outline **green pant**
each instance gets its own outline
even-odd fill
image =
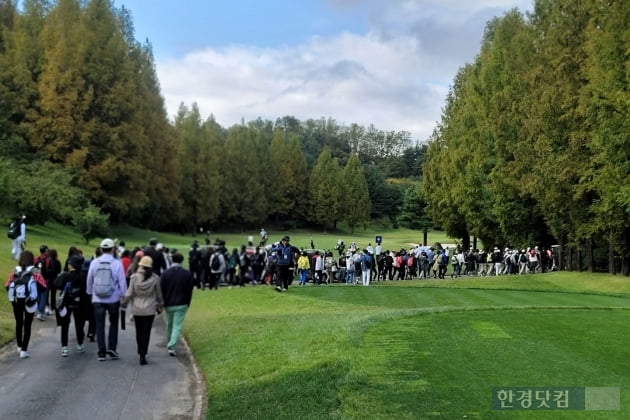
[[[187,311],[188,307],[187,305],[180,305],[176,306],[169,306],[165,307],[166,318],[167,320],[167,325],[166,338],[168,342],[167,346],[169,350],[174,350],[179,339],[183,322]]]

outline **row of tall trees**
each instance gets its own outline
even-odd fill
[[[300,121],[288,115],[273,122],[260,119],[225,129],[211,117],[203,121],[196,105],[182,106],[172,122],[168,119],[157,79],[151,44],[135,41],[132,19],[127,9],[114,7],[112,0],[24,0],[19,11],[14,0],[0,0],[0,167],[11,169],[0,173],[0,192],[5,199],[0,205],[4,213],[26,212],[33,223],[54,219],[70,223],[80,211],[93,218],[95,205],[113,220],[148,227],[188,230],[226,225],[251,226],[270,220],[291,225],[309,223],[332,229],[341,221],[354,229],[377,217],[396,223],[406,184],[391,182],[390,178],[420,178],[420,165],[426,148],[414,145],[408,132],[385,132],[374,127],[343,126],[330,119]]]
[[[521,246],[561,244],[564,267],[593,270],[608,265],[610,272],[630,273],[630,122],[630,73],[627,66],[630,61],[630,3],[622,0],[535,0],[533,11],[526,16],[514,10],[488,23],[479,55],[474,61],[460,69],[450,90],[440,123],[430,144],[424,171],[423,191],[429,216],[452,236],[463,238],[467,245],[473,235],[485,244]]]

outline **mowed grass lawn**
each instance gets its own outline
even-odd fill
[[[197,291],[185,324],[185,333],[206,380],[208,395],[207,418],[262,419],[392,419],[446,419],[479,418],[571,419],[630,418],[630,407],[625,402],[630,396],[630,300],[627,295],[629,279],[578,273],[550,273],[532,276],[450,280],[373,283],[371,287],[341,285],[294,287],[281,294],[266,286]],[[493,387],[620,387],[622,411],[500,411],[491,409]]]

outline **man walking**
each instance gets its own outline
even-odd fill
[[[167,323],[166,340],[167,338],[167,349],[170,356],[176,356],[176,346],[178,342],[184,319],[191,302],[194,285],[194,280],[192,274],[181,266],[184,258],[179,252],[172,255],[173,265],[162,274],[160,283],[163,297]]]
[[[98,349],[98,361],[105,361],[108,354],[112,359],[118,359],[119,355],[116,350],[118,339],[118,326],[120,311],[120,301],[125,294],[127,287],[125,274],[121,261],[113,256],[115,243],[112,239],[106,238],[100,244],[102,255],[91,262],[87,276],[87,293],[92,296],[94,311]],[[107,312],[109,316],[109,327],[107,348],[105,342],[105,317]]]
[[[289,244],[290,238],[286,234],[282,239],[280,244],[279,244],[271,250],[277,252],[277,259],[276,263],[277,275],[276,291],[280,292],[288,290],[288,287],[291,274],[290,266],[294,257],[294,253],[299,251],[298,249]]]
[[[149,241],[149,245],[143,249],[144,255],[151,256],[153,263],[152,268],[153,272],[159,276],[161,275],[162,271],[166,269],[166,262],[162,253],[160,249],[163,247],[158,247],[159,244],[157,238],[151,238]]]

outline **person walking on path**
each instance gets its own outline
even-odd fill
[[[122,306],[125,307],[130,303],[136,329],[136,337],[137,349],[140,365],[147,365],[146,357],[148,350],[152,326],[156,313],[161,313],[164,304],[160,284],[160,277],[153,272],[152,266],[153,262],[151,257],[145,256],[140,260],[138,270],[131,276],[129,286],[122,300]]]
[[[86,318],[83,309],[85,305],[83,301],[86,297],[85,283],[81,279],[81,270],[84,260],[82,256],[77,254],[70,257],[68,261],[68,271],[64,271],[55,279],[54,284],[55,288],[61,291],[59,299],[57,310],[58,323],[61,328],[61,356],[66,358],[69,354],[68,349],[68,339],[71,315],[74,319],[75,330],[77,342],[76,350],[80,353],[85,352],[84,341],[85,337],[84,326]]]
[[[102,240],[100,247],[102,255],[94,259],[90,264],[87,276],[87,293],[92,296],[98,348],[98,361],[105,361],[108,354],[112,359],[119,359],[119,355],[116,350],[118,339],[118,325],[120,313],[120,301],[127,291],[127,286],[122,264],[118,259],[114,258],[114,240],[107,238]],[[103,292],[101,278],[110,278],[111,286],[107,292]],[[107,348],[105,341],[105,317],[107,312],[109,316],[109,327]],[[95,279],[98,280],[95,289]]]
[[[26,217],[24,214],[20,216],[15,218],[10,227],[10,232],[12,239],[12,246],[11,255],[14,260],[18,261],[24,246],[26,237],[26,225],[25,221]]]
[[[19,260],[19,264],[9,276],[5,286],[8,292],[8,299],[12,303],[15,322],[15,331],[19,357],[24,359],[29,357],[28,349],[31,333],[31,327],[35,311],[37,307],[38,289],[38,284],[41,288],[45,283],[45,279],[34,268],[34,256],[32,252],[26,250],[21,252]]]
[[[164,302],[164,308],[166,316],[167,326],[166,331],[167,349],[170,356],[177,356],[176,347],[178,343],[184,319],[191,302],[195,282],[191,272],[183,268],[182,263],[184,258],[181,253],[175,253],[172,257],[173,261],[173,265],[162,274],[160,281],[160,285]]]

